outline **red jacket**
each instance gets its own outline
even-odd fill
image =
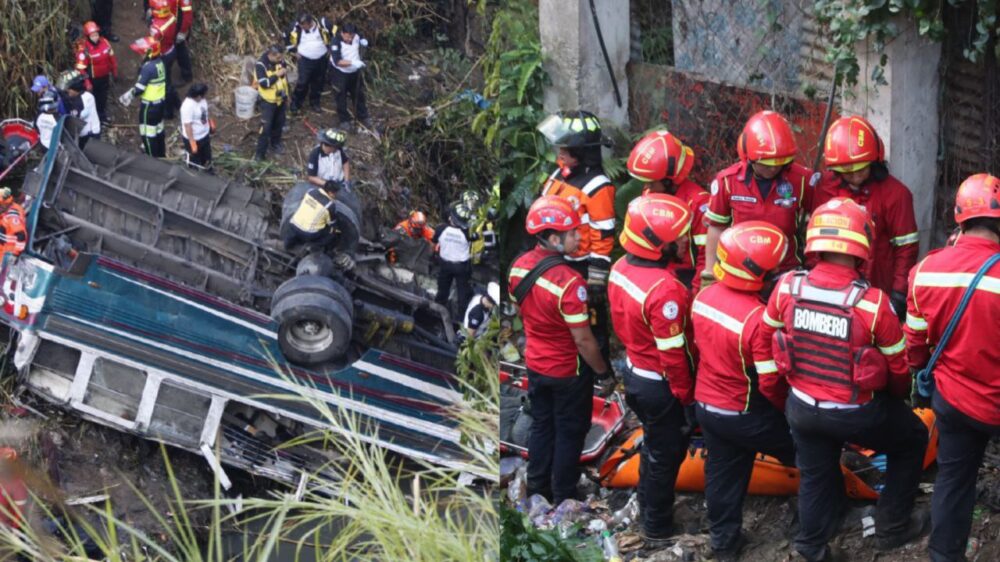
[[[188,34],[193,23],[193,9],[192,0],[171,0],[171,12],[174,17],[178,19],[179,23],[179,33]]]
[[[581,219],[579,230],[581,237],[579,248],[569,259],[576,261],[599,259],[611,264],[611,253],[614,246],[615,222],[616,218],[614,206],[616,188],[599,167],[578,166],[565,178],[558,168],[543,185],[541,195],[557,195],[568,200],[578,212]]]
[[[734,290],[718,282],[701,291],[693,300],[691,321],[697,348],[713,352],[701,354],[696,379],[695,398],[700,402],[727,410],[748,411],[757,385],[769,387],[763,395],[775,401],[775,406],[782,410],[788,390],[786,381],[777,375],[777,369],[770,357],[770,342],[761,337],[761,320],[764,309],[759,293]]]
[[[784,232],[789,240],[790,246],[783,263],[779,267],[780,272],[800,267],[798,252],[800,242],[797,237],[798,225],[805,212],[811,209],[813,188],[809,184],[812,170],[793,162],[775,179],[767,198],[763,199],[749,163],[740,161],[718,173],[711,185],[709,207],[705,214],[710,224],[720,227],[737,224],[751,220],[763,220],[771,223]]]
[[[854,191],[831,172],[826,172],[814,194],[811,211],[835,197],[849,197],[867,209],[876,225],[872,245],[872,258],[864,268],[865,277],[875,287],[889,293],[895,291],[906,294],[907,280],[910,269],[916,264],[919,251],[919,237],[914,212],[912,193],[906,186],[891,176],[882,181],[869,181],[858,191]]]
[[[897,317],[892,311],[888,296],[877,288],[869,287],[853,309],[853,322],[860,322],[864,329],[864,341],[851,341],[852,346],[876,345],[888,362],[889,378],[888,388],[892,394],[902,397],[909,396],[911,380],[905,357],[905,342]],[[865,403],[871,399],[873,393],[860,391],[850,386],[825,383],[813,377],[793,372],[788,377],[789,385],[819,400],[843,403]],[[782,277],[770,298],[764,313],[761,334],[769,344],[776,329],[783,329],[787,335],[790,331],[785,325],[792,317],[794,310],[790,281],[795,275],[791,272]],[[844,289],[861,275],[853,268],[821,260],[809,273],[808,280],[814,286],[825,289]],[[761,387],[762,394],[768,392],[767,387]],[[774,403],[777,397],[767,396]]]
[[[997,344],[999,333],[997,321],[1000,315],[1000,265],[996,265],[981,280],[950,340],[939,357],[934,370],[937,391],[953,406],[972,418],[989,425],[1000,425],[1000,348]],[[1000,253],[1000,244],[979,237],[960,236],[955,245],[931,252],[910,272],[905,331],[907,340],[907,360],[913,369],[922,369],[930,359],[931,349],[940,339],[974,274],[992,254]]]
[[[679,241],[679,255],[682,262],[670,264],[670,270],[694,269],[694,279],[698,279],[704,267],[705,259],[705,246],[708,226],[705,217],[710,197],[707,191],[699,185],[689,179],[687,179],[678,186],[674,195],[687,203],[692,212],[692,219],[689,234]],[[644,190],[643,195],[648,194],[649,190]]]
[[[691,372],[692,355],[689,343],[692,335],[688,317],[690,291],[668,270],[651,262],[626,256],[617,261],[612,268],[608,286],[608,298],[615,332],[625,348],[627,357],[636,371],[644,371],[651,376],[662,376],[667,379],[672,392],[683,405],[690,405],[694,398],[694,387]]]
[[[583,277],[568,265],[556,265],[543,274],[520,303],[518,303],[526,335],[526,367],[539,374],[559,378],[576,376],[578,372],[578,350],[569,328],[589,326],[586,285]],[[514,262],[509,275],[508,285],[511,296],[525,275],[542,259],[555,253],[539,247],[520,255]]]
[[[78,42],[75,68],[90,78],[101,78],[118,75],[117,60],[110,42],[101,36],[96,44],[86,38]]]
[[[177,19],[173,15],[166,17],[153,17],[150,29],[150,35],[156,38],[160,41],[162,55],[167,55],[174,49],[176,38],[178,31]]]

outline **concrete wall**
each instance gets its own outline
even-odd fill
[[[922,253],[927,250],[932,235],[936,185],[938,176],[939,106],[941,45],[919,36],[911,21],[900,19],[895,22],[900,28],[900,35],[887,45],[888,62],[885,68],[885,79],[889,84],[875,88],[870,79],[872,70],[878,63],[880,55],[876,54],[868,42],[858,44],[856,52],[861,66],[858,86],[842,97],[842,114],[861,114],[873,123],[884,143],[891,173],[908,186],[913,193],[916,217],[920,233]]]
[[[630,43],[628,2],[624,0],[595,0],[601,30],[615,74],[622,100],[621,107],[617,104],[610,76],[600,48],[588,0],[539,0],[540,30],[545,67],[552,82],[546,87],[544,103],[546,111],[584,109],[594,112],[606,127],[628,128],[628,88],[626,68],[629,58]]]

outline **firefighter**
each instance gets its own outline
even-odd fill
[[[512,301],[518,304],[526,336],[526,358],[532,419],[528,447],[527,494],[541,494],[556,504],[576,496],[579,477],[579,462],[590,421],[595,372],[602,385],[602,395],[610,392],[613,379],[588,322],[587,303],[588,293],[583,276],[566,263],[563,257],[574,253],[579,242],[579,215],[564,198],[544,196],[533,202],[527,214],[526,230],[538,242],[534,248],[516,258],[510,271],[508,285]],[[589,369],[579,368],[585,363]]]
[[[580,242],[577,250],[566,257],[573,267],[587,280],[591,323],[595,335],[601,347],[602,356],[607,362],[609,355],[609,331],[606,295],[615,231],[615,214],[614,205],[616,188],[604,173],[602,166],[601,146],[609,143],[603,135],[598,118],[588,111],[579,110],[560,112],[549,116],[540,123],[538,128],[550,145],[557,149],[557,167],[542,187],[542,195],[555,195],[568,200],[580,216]]]
[[[440,260],[438,272],[435,301],[441,304],[447,303],[450,296],[452,284],[456,285],[457,303],[467,303],[471,293],[470,281],[472,272],[471,259],[471,236],[469,229],[470,210],[461,203],[456,203],[449,206],[449,223],[438,226],[431,241],[436,244]]]
[[[910,269],[916,264],[919,248],[919,241],[911,191],[906,186],[889,173],[885,160],[884,146],[871,124],[859,116],[838,118],[831,126],[825,140],[824,161],[829,171],[824,173],[814,193],[813,208],[817,207],[834,197],[849,197],[866,209],[875,225],[872,243],[872,257],[864,270],[864,276],[872,285],[889,295],[894,309],[901,319],[905,317],[907,278]]]
[[[702,287],[715,281],[712,271],[716,258],[716,248],[719,237],[727,225],[735,225],[748,220],[764,220],[777,226],[789,239],[790,247],[778,272],[788,271],[800,265],[797,229],[804,212],[811,208],[812,189],[810,182],[812,171],[794,161],[797,151],[796,141],[790,126],[784,117],[773,111],[766,110],[753,115],[747,122],[737,142],[739,161],[717,174],[710,187],[710,202],[705,214],[709,224],[706,241],[705,268],[701,273]]]
[[[845,441],[887,454],[886,485],[878,501],[875,516],[875,548],[880,551],[893,549],[919,536],[926,525],[926,516],[911,515],[928,439],[926,427],[903,400],[909,394],[911,379],[904,355],[905,341],[886,294],[864,281],[858,270],[869,259],[872,225],[866,211],[850,199],[835,198],[815,210],[807,226],[805,254],[819,258],[812,270],[798,270],[784,275],[770,297],[763,316],[762,337],[771,343],[776,367],[792,387],[784,409],[798,453],[796,458],[801,477],[798,503],[800,526],[794,546],[808,561],[837,558],[827,543],[839,529],[847,503],[839,458]],[[769,386],[761,386],[762,393],[769,394]],[[775,403],[781,398],[767,396]]]
[[[172,15],[178,19],[179,27],[176,37],[176,42],[175,46],[176,54],[176,61],[181,72],[182,82],[186,84],[193,80],[193,69],[188,42],[194,20],[193,0],[171,0],[170,5]]]
[[[329,182],[321,186],[314,187],[308,191],[291,217],[288,223],[287,228],[283,230],[283,242],[286,251],[292,252],[301,244],[308,244],[311,248],[321,250],[334,242],[336,235],[336,221],[334,211],[336,194],[341,190],[341,184],[337,182]]]
[[[282,131],[285,121],[289,86],[286,77],[286,69],[283,59],[282,48],[276,45],[272,45],[255,64],[255,77],[260,100],[261,116],[261,127],[257,143],[255,156],[255,160],[264,160],[269,147],[279,154],[284,153],[284,147],[282,143]]]
[[[89,21],[84,24],[83,29],[85,37],[78,44],[76,58],[76,69],[89,77],[90,87],[94,96],[98,114],[102,123],[107,123],[107,100],[111,78],[118,76],[117,58],[109,41],[100,35],[100,28],[94,21]]]
[[[433,240],[434,234],[434,230],[427,226],[426,216],[423,212],[416,210],[412,210],[406,219],[402,221],[395,226],[394,230],[407,237],[413,239],[423,239],[429,242]]]
[[[996,345],[996,319],[1000,309],[1000,301],[995,294],[1000,282],[1000,267],[994,266],[981,279],[950,339],[943,348],[933,370],[934,389],[932,400],[939,437],[937,456],[938,470],[931,504],[932,524],[929,546],[931,560],[935,562],[964,560],[976,499],[976,480],[989,439],[1000,436],[1000,374],[996,367],[1000,362],[1000,354]],[[990,257],[1000,253],[1000,179],[984,173],[968,177],[958,188],[954,212],[962,233],[953,246],[931,252],[910,273],[906,324],[907,352],[910,367],[916,370],[927,366],[932,346],[937,346],[973,276]]]
[[[774,284],[773,271],[783,260],[788,247],[787,238],[779,229],[764,221],[747,221],[728,229],[720,236],[713,273],[718,282],[701,291],[694,299],[691,318],[697,348],[712,351],[701,355],[695,384],[696,411],[708,454],[705,467],[705,492],[712,547],[717,561],[736,560],[746,541],[742,533],[742,509],[757,452],[767,453],[788,466],[794,466],[795,450],[783,412],[788,383],[776,376],[776,368],[770,359],[769,342],[759,337],[764,305]],[[778,399],[772,404],[758,388],[769,385],[767,395]]]
[[[176,45],[179,31],[178,22],[172,11],[171,0],[150,0],[150,9],[152,13],[152,21],[150,27],[149,35],[157,39],[160,44],[161,57],[165,67],[166,95],[163,114],[165,119],[173,119],[176,111],[180,105],[180,101],[172,80],[172,68],[177,56]]]
[[[499,301],[500,288],[498,283],[490,281],[487,286],[487,290],[486,294],[475,294],[467,306],[464,313],[462,325],[467,330],[467,339],[474,339],[481,334],[480,329],[487,326],[490,317]]]
[[[344,145],[346,141],[346,134],[339,130],[330,128],[317,132],[317,139],[319,143],[310,154],[307,160],[306,175],[309,182],[315,185],[322,185],[326,182],[333,181],[349,185],[351,168],[349,159],[344,149]]]
[[[626,350],[625,390],[627,403],[643,424],[644,438],[640,459],[638,494],[642,535],[648,546],[657,546],[674,534],[673,521],[674,484],[689,442],[688,422],[694,398],[688,316],[691,293],[667,267],[677,257],[678,241],[690,228],[691,211],[683,200],[671,195],[657,193],[641,196],[630,203],[620,241],[627,254],[615,263],[610,274],[608,297],[616,333]]]
[[[292,96],[290,109],[294,114],[299,111],[308,93],[311,109],[317,112],[321,110],[320,105],[321,94],[326,78],[327,56],[336,27],[323,16],[318,20],[310,14],[302,14],[287,35],[286,51],[296,53],[298,62],[298,78]]]
[[[684,201],[692,211],[691,228],[687,236],[678,241],[680,261],[671,263],[670,267],[686,286],[697,288],[697,283],[704,265],[704,248],[707,229],[704,218],[704,213],[708,206],[709,196],[708,192],[688,178],[695,161],[693,150],[685,145],[676,137],[665,130],[657,130],[646,135],[633,148],[627,162],[627,168],[630,175],[644,183],[644,193],[665,193],[674,195]]]
[[[159,40],[152,36],[148,36],[133,43],[130,48],[145,56],[140,70],[138,80],[134,87],[126,91],[118,100],[125,106],[130,105],[135,95],[140,95],[139,129],[143,142],[143,149],[150,156],[161,158],[165,157],[166,153],[163,118],[166,95],[166,69],[161,56]]]
[[[0,209],[2,209],[2,216],[0,216],[0,239],[3,254],[10,253],[16,256],[23,252],[26,246],[27,234],[25,223],[25,213],[23,207],[14,201],[13,194],[9,187],[0,187]]]

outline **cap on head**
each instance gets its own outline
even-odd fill
[[[31,87],[31,91],[36,94],[49,87],[50,83],[47,77],[43,75],[37,75],[33,80]]]

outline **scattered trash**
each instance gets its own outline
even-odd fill
[[[414,72],[406,78],[410,81],[411,81],[415,82],[420,80],[421,78],[420,74]]]
[[[500,464],[500,480],[501,486],[506,485],[511,480],[512,480],[519,469],[525,466],[525,460],[518,456],[501,457]]]
[[[487,100],[480,94],[470,89],[466,89],[455,97],[456,100],[469,100],[481,110],[487,109],[492,105],[491,101]]]
[[[970,537],[967,543],[965,554],[965,558],[969,560],[973,560],[976,555],[981,547],[981,543],[978,539],[974,537]]]
[[[621,562],[622,560],[615,537],[608,531],[603,531],[601,534],[602,549],[605,561],[614,562]]]
[[[574,499],[566,499],[558,505],[551,515],[550,520],[551,524],[558,526],[561,522],[566,521],[573,523],[581,519],[586,511],[586,506],[581,502]]]
[[[639,508],[638,503],[637,494],[633,493],[623,508],[613,512],[611,528],[626,527],[638,519]]]
[[[515,475],[507,489],[507,497],[510,502],[519,509],[523,508],[522,503],[525,501],[527,492],[526,481],[526,470],[523,468],[516,470]]]
[[[550,502],[543,496],[539,494],[533,494],[528,500],[527,504],[528,510],[527,512],[529,517],[536,526],[537,527],[542,527],[546,525],[538,523],[544,523],[541,519],[547,516],[552,509]],[[540,519],[537,523],[535,519]]]
[[[925,494],[932,494],[934,489],[934,483],[921,483],[917,486],[921,492]]]
[[[599,518],[595,518],[589,522],[587,527],[587,531],[594,534],[599,533],[605,532],[607,529],[607,524],[604,520]]]

